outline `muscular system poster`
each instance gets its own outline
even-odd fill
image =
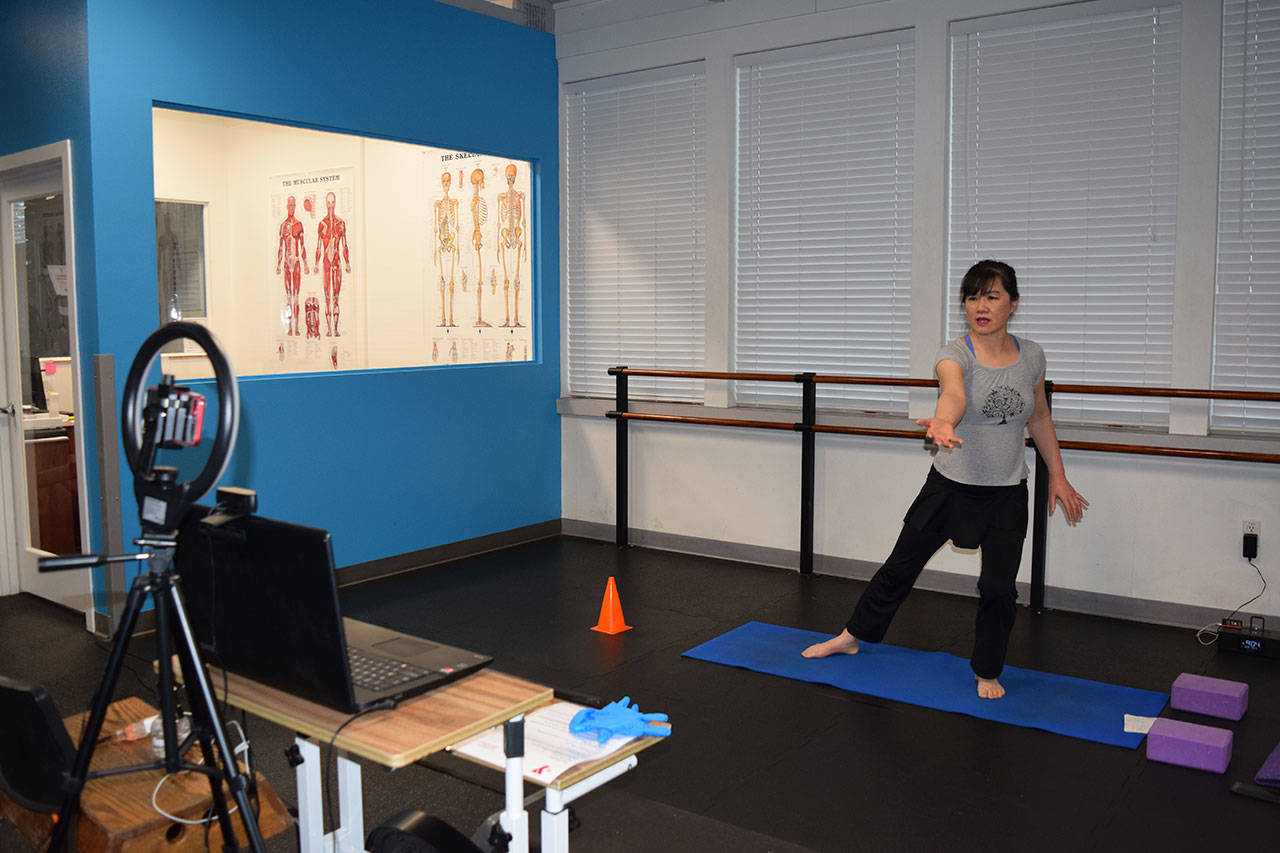
[[[462,152],[431,149],[424,152],[425,197],[428,201],[423,230],[431,257],[425,268],[426,326],[430,337],[426,363],[440,365],[532,360],[532,266],[530,230],[530,164],[525,161]]]
[[[271,177],[267,182],[272,232],[270,240],[271,299],[266,300],[264,343],[282,372],[319,371],[360,367],[362,326],[358,311],[362,302],[361,283],[353,271],[361,268],[355,231],[355,180],[353,168],[334,168]]]

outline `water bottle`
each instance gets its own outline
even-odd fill
[[[161,716],[157,716],[151,721],[150,733],[153,755],[158,758],[163,758],[165,754],[163,724]],[[177,745],[181,744],[190,733],[191,729],[190,716],[183,715],[178,717],[176,725],[176,735]]]

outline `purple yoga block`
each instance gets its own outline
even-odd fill
[[[1186,673],[1181,673],[1173,683],[1171,694],[1171,708],[1232,720],[1240,720],[1244,714],[1247,706],[1249,689],[1247,684],[1239,682]]]
[[[1160,717],[1154,722],[1147,736],[1147,758],[1152,760],[1224,774],[1230,760],[1234,734],[1229,730],[1179,721]]]
[[[1254,780],[1257,784],[1280,788],[1280,745],[1277,746],[1265,761],[1262,767],[1256,775]]]

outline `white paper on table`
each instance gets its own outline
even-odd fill
[[[1147,734],[1157,718],[1126,714],[1124,716],[1124,731],[1127,733],[1136,733]]]
[[[586,706],[568,702],[554,702],[526,714],[524,722],[524,745],[523,772],[525,779],[545,785],[576,765],[605,758],[639,739],[635,737],[614,736],[603,744],[599,744],[593,732],[589,739],[569,732],[569,720]],[[504,751],[502,726],[497,726],[449,748],[455,754],[498,769],[505,767],[506,757]]]

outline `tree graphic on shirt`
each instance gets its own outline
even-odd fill
[[[1001,417],[1000,424],[1007,424],[1009,416],[1014,416],[1021,413],[1024,407],[1024,400],[1017,390],[1007,385],[997,385],[992,388],[987,397],[981,410],[982,414],[990,418]]]

